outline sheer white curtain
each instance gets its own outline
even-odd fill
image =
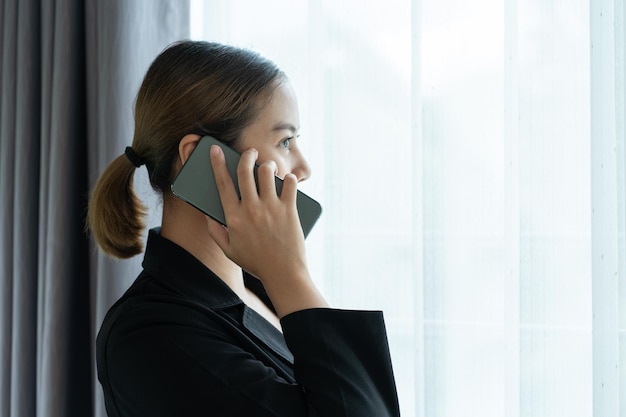
[[[222,41],[255,49],[276,61],[290,76],[300,98],[303,142],[314,170],[312,178],[301,188],[321,201],[326,211],[309,238],[310,261],[321,288],[336,307],[384,309],[388,327],[403,416],[626,416],[626,348],[626,300],[624,98],[624,0],[391,0],[380,2],[314,0],[230,1],[192,1],[192,38]]]

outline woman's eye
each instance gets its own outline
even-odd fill
[[[281,147],[286,150],[289,150],[290,148],[290,143],[293,138],[291,137],[285,139],[280,142],[280,147]]]

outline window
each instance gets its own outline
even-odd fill
[[[301,188],[321,202],[326,211],[308,240],[311,267],[322,290],[336,307],[384,309],[403,416],[626,416],[626,374],[624,330],[626,321],[624,227],[624,7],[621,1],[406,0],[380,2],[344,1],[192,1],[192,37],[249,47],[274,60],[287,73],[299,95],[303,142],[314,174]]]

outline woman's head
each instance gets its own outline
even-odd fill
[[[182,137],[190,133],[213,136],[235,147],[243,129],[253,121],[270,97],[272,90],[287,78],[273,63],[254,52],[222,44],[194,41],[183,41],[171,45],[156,58],[148,70],[138,93],[135,106],[135,130],[132,145],[133,150],[146,165],[153,188],[166,195],[177,166],[179,143]],[[142,249],[140,234],[144,227],[142,219],[146,211],[134,193],[132,184],[135,165],[123,154],[112,162],[97,182],[90,198],[88,224],[98,244],[104,252],[114,257],[125,258],[139,254]]]
[[[172,45],[159,55],[151,65],[138,92],[135,108],[135,132],[132,146],[135,151],[146,163],[153,188],[166,193],[172,178],[172,164],[178,153],[178,143],[185,134],[194,133],[213,136],[233,146],[241,132],[253,119],[268,98],[272,89],[286,77],[272,62],[251,51],[214,43],[186,41]]]

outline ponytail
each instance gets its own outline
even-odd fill
[[[143,248],[141,235],[145,225],[143,219],[148,211],[134,192],[133,180],[136,167],[123,153],[111,162],[98,180],[90,196],[87,219],[89,227],[97,244],[104,253],[115,258],[129,258],[142,252]]]

